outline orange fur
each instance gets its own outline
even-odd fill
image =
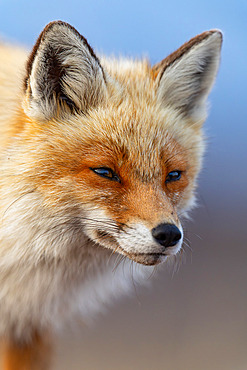
[[[47,342],[45,342],[43,338],[36,334],[33,339],[30,343],[26,344],[15,343],[14,341],[5,341],[2,346],[2,370],[47,370],[50,362],[50,347]]]
[[[59,21],[48,24],[41,34],[29,57],[23,50],[1,45],[0,52],[0,136],[0,334],[4,342],[3,370],[40,370],[49,368],[49,346],[44,333],[55,330],[79,311],[84,317],[101,308],[100,302],[108,303],[111,297],[128,290],[134,278],[141,283],[150,272],[149,267],[171,259],[182,250],[183,232],[180,217],[194,204],[194,192],[204,150],[204,139],[202,125],[206,117],[206,101],[218,69],[222,37],[220,31],[214,30],[197,36],[153,68],[147,60],[116,59],[98,58],[85,38],[68,24]],[[118,263],[117,253],[128,258],[122,269],[111,273]],[[138,264],[134,270],[128,267],[132,260]],[[28,61],[24,69],[24,59]]]

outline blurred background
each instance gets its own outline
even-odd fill
[[[66,333],[60,338],[53,370],[116,370],[247,370],[247,239],[247,89],[247,0],[170,1],[160,0],[145,1],[129,0],[108,1],[60,0],[46,1],[0,0],[0,34],[2,38],[31,47],[46,23],[56,19],[61,19],[70,23],[82,33],[96,50],[104,53],[139,57],[148,55],[152,63],[156,63],[193,36],[211,28],[220,28],[224,34],[222,61],[217,81],[210,97],[211,106],[210,114],[205,126],[208,139],[208,149],[200,179],[198,191],[199,207],[191,213],[192,221],[186,223],[187,234],[192,251],[187,247],[186,260],[176,273],[164,267],[153,279],[150,288],[138,288],[136,294],[120,301],[108,310],[107,314],[98,317],[92,326],[81,326],[76,333]]]

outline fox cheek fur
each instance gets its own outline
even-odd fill
[[[129,271],[112,275],[112,267],[120,254],[140,264],[136,277],[141,279],[148,269],[145,265],[155,265],[178,253],[182,248],[183,234],[180,218],[194,203],[194,192],[204,150],[202,125],[206,117],[207,98],[214,82],[219,65],[222,36],[219,30],[206,31],[192,39],[175,52],[153,67],[146,60],[140,61],[106,58],[99,60],[85,38],[67,23],[56,21],[47,25],[39,37],[28,60],[22,93],[18,95],[13,89],[12,104],[15,108],[0,118],[3,131],[1,143],[0,214],[0,334],[7,338],[6,369],[16,369],[13,358],[20,362],[25,358],[34,358],[43,345],[42,334],[51,328],[55,328],[79,308],[85,314],[92,310],[98,300],[105,301],[116,292],[128,290],[131,275]],[[15,80],[12,68],[3,79],[2,95],[13,88],[9,80]],[[0,47],[0,55],[7,52],[7,48]],[[30,361],[25,368],[34,369]],[[20,343],[26,350],[20,351]]]

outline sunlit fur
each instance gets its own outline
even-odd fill
[[[86,317],[96,310],[102,310],[112,297],[130,289],[133,281],[142,281],[151,274],[153,266],[168,259],[181,251],[183,238],[175,245],[164,250],[152,237],[151,230],[161,223],[175,224],[183,234],[179,215],[186,212],[194,203],[194,192],[204,150],[204,139],[201,128],[206,116],[206,100],[212,86],[218,67],[220,55],[221,35],[220,31],[210,31],[195,38],[169,61],[165,60],[153,67],[145,60],[108,59],[104,57],[99,60],[85,40],[70,26],[60,21],[47,25],[30,56],[26,72],[23,64],[27,54],[22,50],[2,45],[0,49],[0,61],[4,68],[0,73],[0,146],[0,331],[0,335],[20,343],[32,341],[34,333],[41,333],[58,328],[63,322],[80,313]],[[111,168],[121,178],[120,182],[101,177],[91,169],[100,167]],[[182,171],[181,179],[170,183],[166,181],[168,173],[176,170]],[[124,255],[125,267],[117,266]]]

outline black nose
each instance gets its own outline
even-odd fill
[[[179,240],[180,240],[182,236],[180,230],[174,225],[166,223],[163,223],[152,229],[152,235],[153,237],[158,243],[166,248],[169,247],[176,245]]]

